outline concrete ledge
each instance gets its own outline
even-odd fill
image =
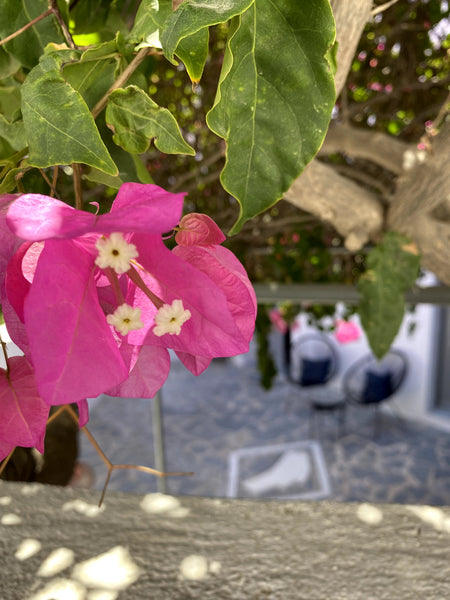
[[[48,486],[0,482],[0,599],[6,600],[75,600],[224,599],[305,600],[352,599],[444,600],[450,596],[450,508],[412,507],[397,505],[342,504],[325,502],[266,502],[152,495],[139,496],[107,492],[104,508],[98,511],[95,507],[100,495],[95,492]]]

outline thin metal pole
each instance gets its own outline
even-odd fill
[[[164,436],[161,406],[161,396],[160,392],[157,392],[152,401],[152,421],[154,445],[155,464],[155,468],[159,471],[164,473],[166,471],[165,464]],[[167,490],[166,480],[165,477],[157,477],[157,486],[158,492],[165,494]]]

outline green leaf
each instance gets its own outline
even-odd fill
[[[406,237],[393,232],[385,234],[382,242],[369,253],[366,260],[367,270],[360,278],[358,284],[358,290],[361,295],[361,301],[358,309],[363,327],[367,336],[374,355],[380,360],[389,349],[399,329],[403,319],[405,307],[404,292],[413,286],[417,277],[420,264],[420,257],[415,246]]]
[[[14,150],[18,151],[22,149],[27,146],[27,140],[24,127],[23,121],[10,122],[0,113],[0,136],[7,140],[7,141]]]
[[[246,12],[232,21],[215,103],[207,117],[208,126],[227,141],[226,163],[221,175],[222,186],[241,203],[240,217],[230,233],[237,233],[245,222],[277,202],[320,148],[327,130],[335,98],[334,83],[326,55],[334,41],[334,21],[328,0],[296,0],[257,0]]]
[[[100,114],[97,120],[98,125],[101,136],[105,143],[110,154],[119,170],[118,175],[123,182],[154,183],[150,175],[142,161],[140,156],[135,154],[130,154],[114,143],[112,132],[107,126],[105,120],[105,111]]]
[[[161,48],[161,36],[167,24],[171,25],[172,21],[168,19],[172,14],[172,0],[143,0],[136,15],[134,26],[130,34],[130,40],[138,44],[137,49],[144,47],[152,47]],[[177,56],[184,62],[191,81],[198,82],[201,77],[208,53],[209,32],[206,26],[191,35],[185,36],[178,45],[176,49]]]
[[[87,173],[83,174],[82,178],[92,182],[101,184],[112,188],[117,189],[124,183],[122,179],[118,176],[112,176],[105,173],[97,169],[91,167]]]
[[[41,20],[5,45],[5,49],[23,65],[28,68],[35,66],[48,43],[64,43],[65,41],[59,26],[54,16],[50,15]],[[13,33],[43,13],[48,9],[48,0],[1,0],[0,5],[0,38],[4,38]]]
[[[58,58],[55,54],[43,56],[42,62],[30,72],[22,87],[22,112],[30,150],[29,163],[34,166],[45,167],[75,162],[84,163],[99,169],[111,175],[117,175],[117,168],[110,156],[102,140],[88,107],[81,96],[62,76],[59,70]]]
[[[14,115],[20,111],[20,101],[21,103],[20,87],[17,85],[11,84],[13,85],[5,85],[4,87],[0,87],[0,111],[6,118],[11,119],[15,116]]]
[[[169,154],[173,153],[194,155],[196,151],[183,140],[176,120],[168,110],[160,107],[142,90],[133,85],[126,88],[116,90],[110,95],[106,111],[106,121],[108,126],[114,132],[113,139],[115,143],[131,153],[137,154],[146,152],[149,147],[152,137],[156,146],[162,152]]]
[[[203,28],[194,34],[183,39],[181,41],[177,47],[176,54],[183,62],[190,78],[192,82],[197,83],[200,81],[209,51],[209,32],[208,28]]]
[[[166,21],[172,12],[172,0],[142,0],[136,15],[134,25],[130,33],[129,40],[132,42],[139,43],[138,48],[145,47],[152,47],[161,48],[160,36]]]
[[[3,79],[17,72],[20,67],[20,63],[10,54],[6,52],[2,46],[0,46],[0,75],[2,79]]]
[[[334,77],[335,77],[337,70],[338,65],[337,64],[337,55],[339,44],[337,40],[336,40],[329,50],[327,54],[327,58],[330,70],[333,76]]]
[[[89,108],[92,109],[100,99],[104,96],[115,80],[117,68],[120,58],[120,54],[117,47],[120,37],[119,33],[115,39],[97,45],[84,51],[76,62],[71,62],[64,64],[62,73],[64,77],[83,97]]]
[[[0,183],[0,194],[12,192],[17,188],[17,180],[22,178],[23,174],[31,168],[29,167],[17,167],[19,168],[10,169],[2,179]]]
[[[206,2],[203,0],[185,0],[170,16],[164,26],[164,30],[161,36],[161,41],[164,54],[169,61],[175,64],[174,57],[178,46],[182,40],[204,28],[226,22],[236,16],[244,12],[252,5],[255,0],[210,0]]]

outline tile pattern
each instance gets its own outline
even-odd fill
[[[217,497],[226,497],[227,491],[230,453],[243,448],[296,442],[311,439],[309,406],[304,392],[279,375],[273,388],[267,392],[260,388],[253,347],[247,355],[225,360],[215,360],[205,373],[196,378],[175,360],[167,382],[162,391],[162,400],[167,471],[195,471],[193,477],[174,477],[167,480],[167,493]],[[400,421],[388,413],[382,413],[381,436],[373,438],[373,415],[369,407],[352,407],[348,409],[345,434],[341,436],[332,415],[321,415],[315,437],[320,442],[330,480],[332,500],[446,505],[450,505],[450,434],[410,422]],[[100,397],[91,408],[90,429],[109,458],[115,463],[130,463],[154,466],[151,401]],[[156,479],[149,475],[132,470],[113,472],[108,489],[144,494],[157,490]],[[102,488],[106,471],[100,459],[88,442],[83,439],[81,459],[93,467],[96,474],[96,488]]]

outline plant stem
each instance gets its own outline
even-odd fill
[[[0,476],[1,476],[8,463],[12,456],[16,448],[15,446],[12,451],[4,458],[0,466]]]
[[[53,197],[55,196],[57,179],[58,179],[59,170],[59,166],[55,164],[54,168],[53,177],[51,187],[50,196]]]
[[[52,8],[49,9],[28,23],[21,28],[0,41],[0,46],[10,41],[34,25],[41,20],[52,14],[53,12]]]
[[[68,45],[71,49],[75,49],[76,46],[69,31],[65,22],[62,17],[57,4],[57,0],[50,0],[50,6],[51,11],[57,20],[60,26],[64,36]]]
[[[104,270],[106,276],[110,282],[114,291],[119,305],[125,303],[125,298],[124,298],[116,272],[110,267],[109,267]]]
[[[141,48],[134,58],[106,93],[94,107],[91,112],[94,118],[95,119],[102,111],[106,106],[110,94],[115,90],[121,87],[129,78],[145,58],[150,51],[150,48],[146,47],[147,48]]]
[[[164,304],[164,302],[150,290],[148,288],[143,280],[135,268],[132,265],[127,272],[129,278],[135,285],[141,289],[154,305],[156,308],[160,309]]]
[[[72,163],[74,184],[75,200],[75,208],[79,210],[83,209],[82,191],[81,180],[81,174],[80,165],[77,163]]]

